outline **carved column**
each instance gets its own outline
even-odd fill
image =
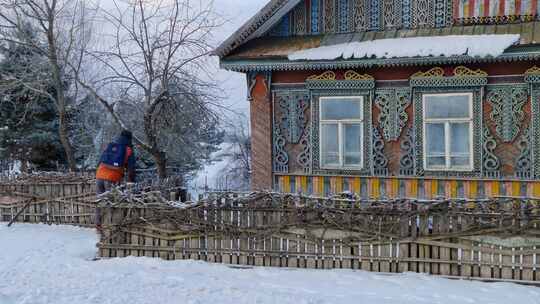
[[[252,190],[267,190],[272,189],[272,113],[271,92],[270,88],[271,80],[271,73],[264,73],[248,74],[248,98],[250,102],[251,138],[252,148],[251,162],[252,170],[252,179],[251,186]]]

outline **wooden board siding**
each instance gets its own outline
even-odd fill
[[[478,180],[456,179],[443,178],[439,179],[429,178],[387,177],[362,177],[340,176],[319,176],[279,175],[275,177],[278,182],[275,190],[287,193],[297,193],[322,197],[340,194],[345,191],[357,194],[360,198],[379,199],[409,198],[428,199],[446,198],[451,199],[478,199],[503,196],[540,198],[540,181]],[[312,183],[314,185],[312,190],[301,187],[293,188],[291,180],[304,180],[306,184]],[[324,185],[325,181],[331,185],[327,189]]]

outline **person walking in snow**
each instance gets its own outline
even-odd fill
[[[96,173],[96,189],[97,195],[102,194],[109,190],[113,185],[117,185],[121,183],[124,177],[125,171],[127,171],[127,182],[135,182],[136,173],[135,172],[135,159],[132,141],[132,134],[130,131],[124,130],[116,141],[109,143],[107,147],[101,156]],[[101,232],[101,211],[98,205],[95,214],[95,220],[96,228]]]
[[[132,133],[124,129],[116,141],[109,143],[104,152],[102,153],[96,174],[96,191],[98,195],[108,191],[114,185],[120,184],[124,177],[125,171],[127,171],[127,182],[135,182],[135,159],[132,141]]]

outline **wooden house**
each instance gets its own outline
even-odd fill
[[[246,73],[251,111],[253,188],[319,195],[328,195],[349,191],[366,198],[476,198],[502,196],[540,197],[540,7],[537,0],[273,0],[214,51],[223,69]]]

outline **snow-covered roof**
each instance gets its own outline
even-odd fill
[[[385,39],[366,41],[359,41],[325,46],[297,51],[288,55],[288,60],[325,60],[348,59],[379,58],[401,58],[439,56],[447,57],[464,55],[481,58],[490,57],[496,57],[503,54],[506,49],[520,41],[520,34],[508,34],[498,35],[494,34],[492,35],[458,35],[427,37],[417,37]]]

